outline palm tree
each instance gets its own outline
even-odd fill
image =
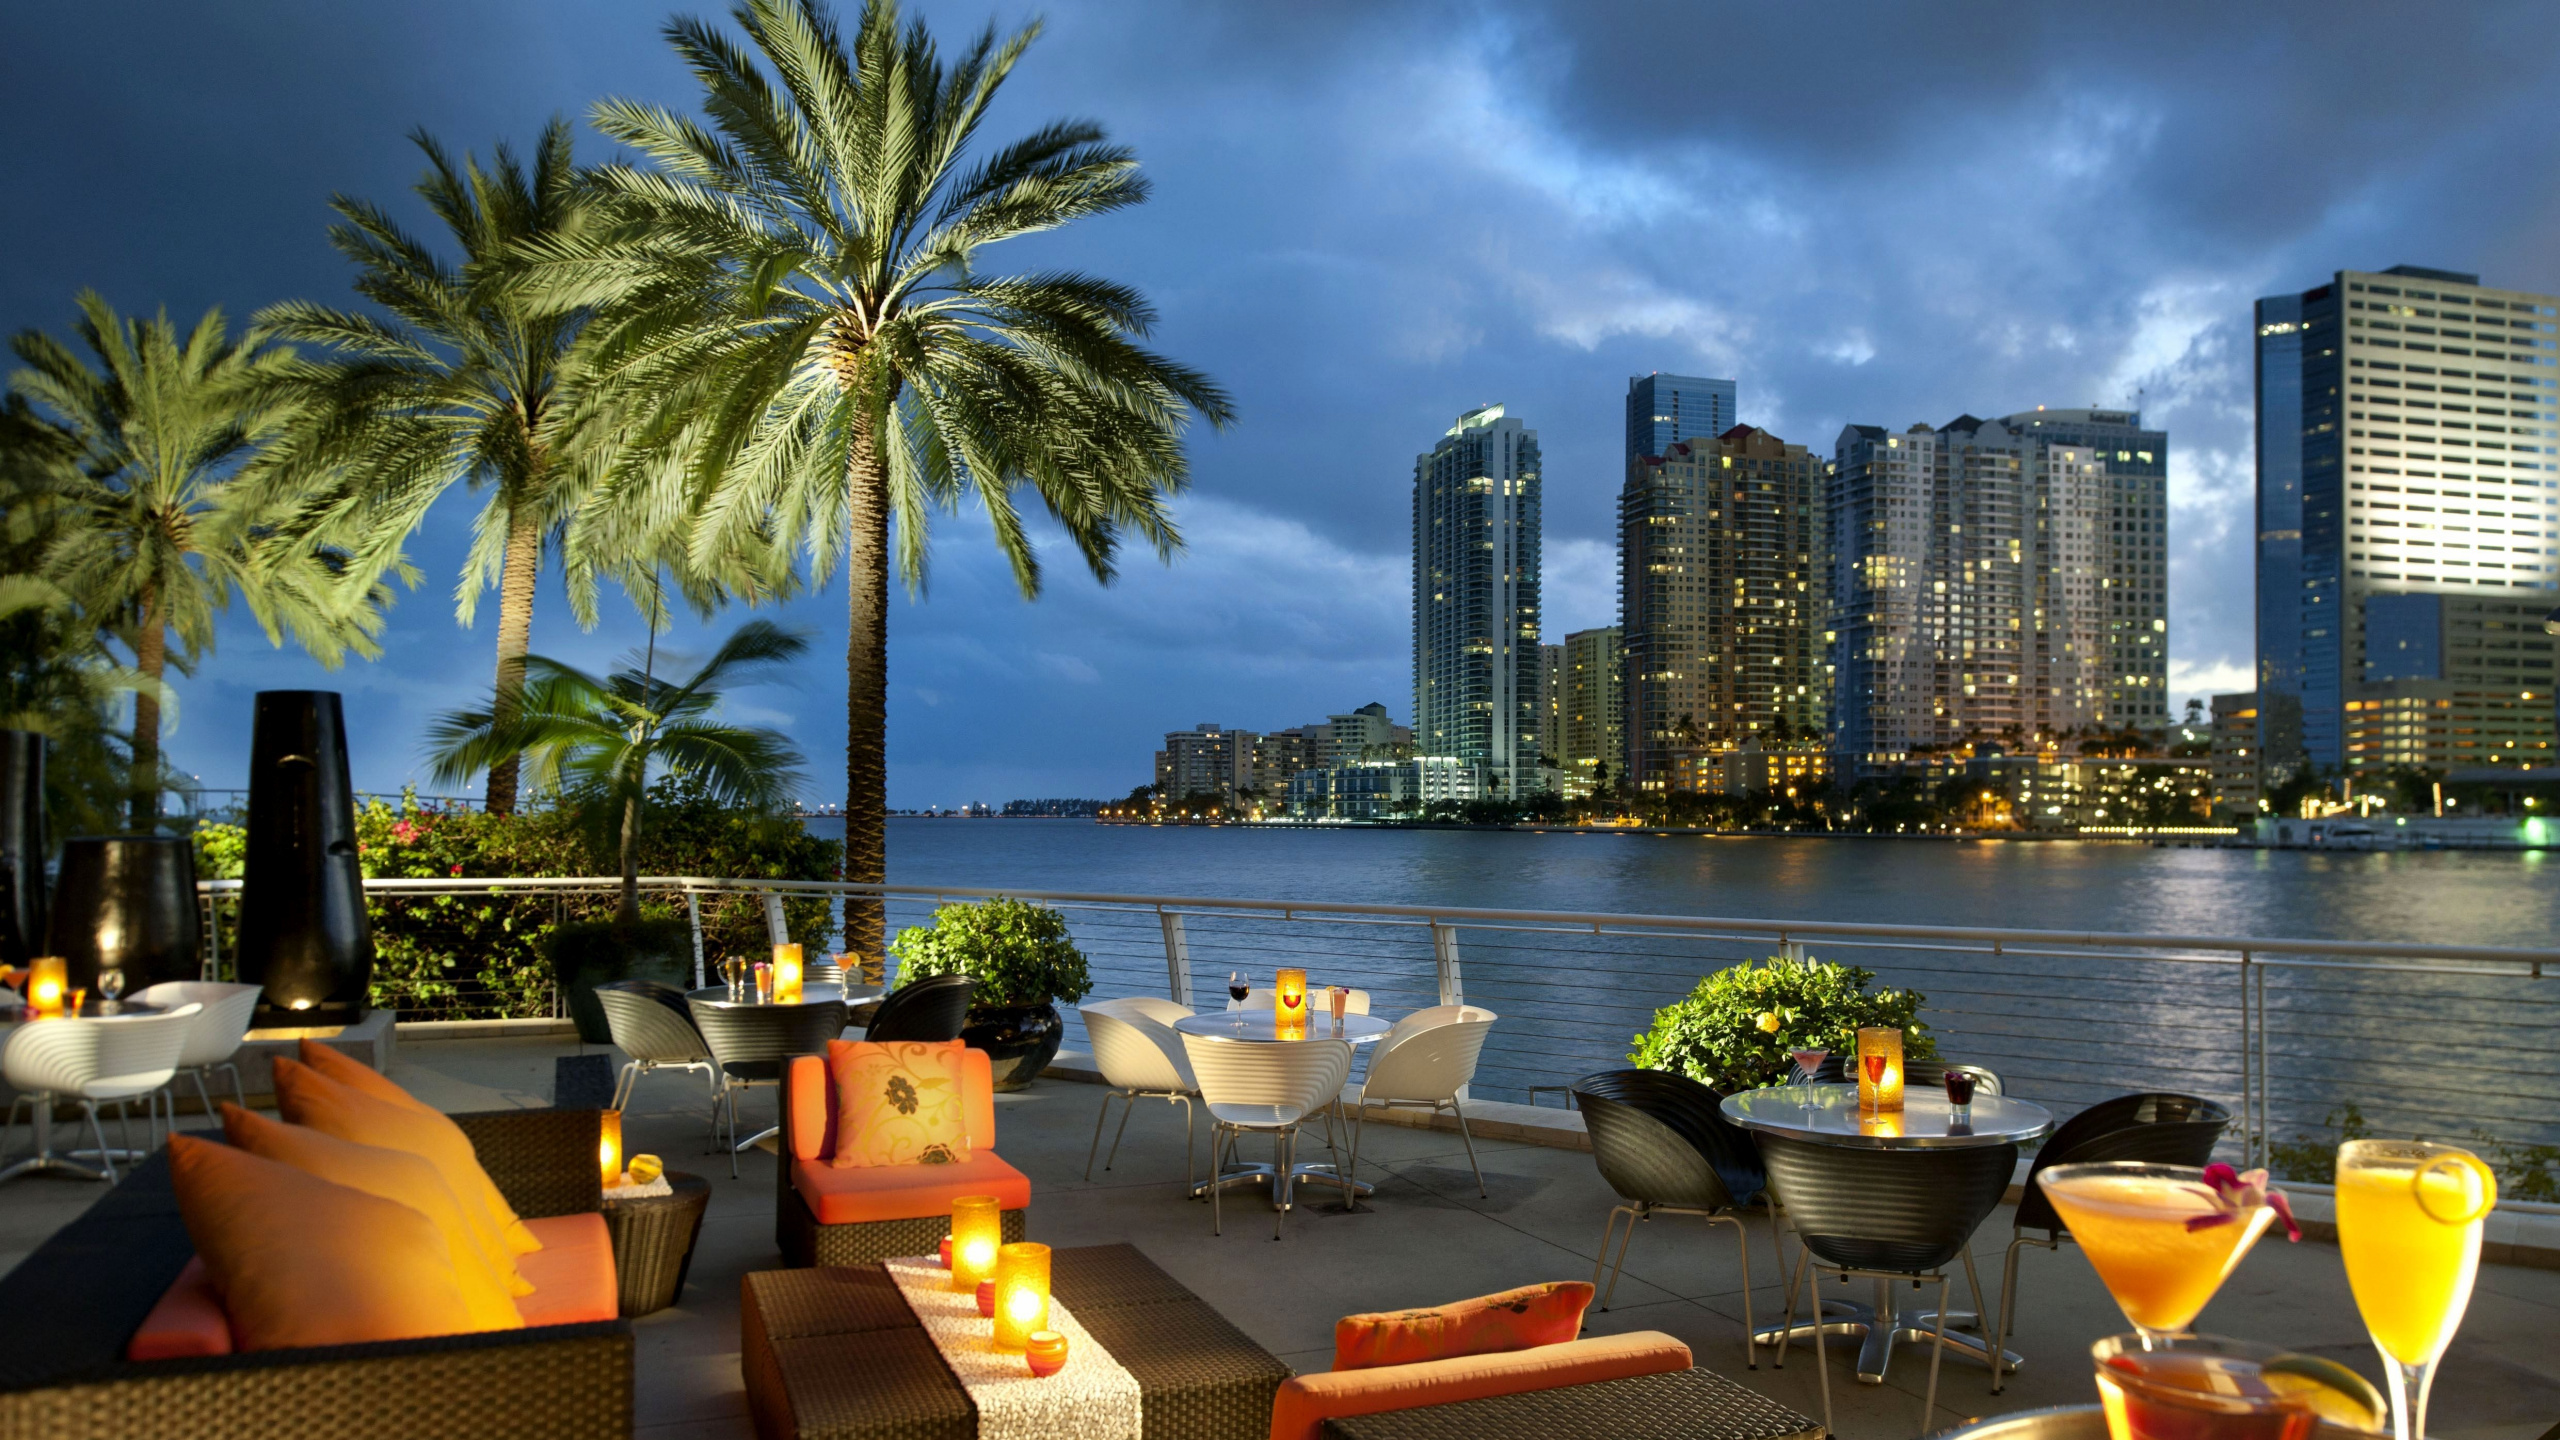
[[[671,21],[667,37],[702,85],[708,125],[638,101],[605,101],[593,111],[598,129],[656,164],[596,171],[612,224],[534,247],[528,274],[557,302],[603,306],[601,367],[659,400],[639,453],[680,462],[621,479],[629,503],[658,515],[689,511],[693,555],[798,540],[818,584],[842,561],[849,572],[846,878],[875,883],[884,877],[887,584],[892,552],[911,594],[922,590],[930,513],[975,496],[1024,596],[1037,596],[1042,573],[1016,499],[1028,487],[1098,580],[1109,583],[1123,531],[1143,537],[1168,561],[1181,543],[1164,502],[1188,482],[1181,433],[1194,412],[1223,427],[1233,409],[1209,379],[1140,347],[1154,314],[1135,289],[1076,272],[982,274],[986,247],[1139,203],[1148,193],[1132,155],[1088,122],[1055,122],[970,164],[965,157],[996,93],[1038,31],[1032,25],[999,42],[992,28],[947,64],[920,23],[902,30],[895,0],[864,7],[848,46],[819,0],[747,0],[733,12],[752,49],[700,20]],[[852,948],[879,954],[881,914],[868,905],[847,907]]]
[[[54,337],[30,330],[12,338],[11,348],[24,365],[9,382],[72,457],[49,498],[52,530],[37,571],[71,600],[98,634],[129,647],[137,675],[130,746],[129,824],[140,830],[157,825],[162,779],[160,736],[166,670],[186,673],[214,641],[214,618],[237,594],[276,645],[287,630],[322,663],[335,666],[349,649],[371,656],[387,591],[376,583],[349,584],[349,556],[330,527],[307,525],[298,494],[243,479],[240,464],[294,420],[297,411],[284,395],[304,367],[255,326],[234,343],[216,309],[181,338],[164,313],[150,320],[120,318],[95,292],[82,292],[75,332],[99,364],[97,370]]]
[[[448,712],[432,728],[431,770],[438,783],[457,783],[507,760],[531,759],[537,788],[561,789],[580,798],[617,833],[623,891],[615,923],[626,928],[638,922],[637,855],[648,779],[657,767],[702,780],[715,801],[764,807],[778,804],[794,791],[800,757],[785,737],[772,729],[726,725],[715,719],[723,688],[760,667],[778,666],[806,652],[806,639],[761,619],[741,626],[688,680],[674,682],[654,677],[654,629],[647,661],[602,678],[538,655],[526,656],[528,679],[515,709],[503,718],[495,708]]]

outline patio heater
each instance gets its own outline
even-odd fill
[[[0,965],[22,966],[42,951],[48,927],[48,898],[44,868],[48,849],[44,805],[45,738],[37,732],[0,730]]]
[[[265,691],[255,696],[245,859],[239,919],[239,979],[264,987],[254,1024],[258,1028],[346,1025],[365,1013],[374,957],[358,853],[341,700],[335,691]]]

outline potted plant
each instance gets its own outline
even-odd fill
[[[1913,990],[1868,990],[1875,973],[1855,966],[1773,957],[1761,964],[1747,962],[1706,975],[1689,996],[1659,1010],[1650,1029],[1636,1038],[1629,1060],[1639,1067],[1682,1073],[1725,1094],[1784,1083],[1793,1076],[1792,1050],[1821,1048],[1843,1057],[1851,1055],[1859,1028],[1886,1027],[1902,1029],[1906,1064],[1936,1060],[1936,1045],[1917,1016],[1925,998]]]
[[[990,1054],[997,1091],[1016,1090],[1028,1085],[1057,1056],[1065,1031],[1054,1001],[1076,1002],[1093,988],[1085,958],[1070,939],[1064,915],[1055,909],[1000,897],[980,903],[954,903],[937,908],[929,924],[900,931],[888,948],[900,960],[900,984],[934,975],[961,974],[977,982],[963,1042]]]

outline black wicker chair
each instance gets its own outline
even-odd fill
[[[873,1041],[948,1041],[958,1039],[966,1020],[975,982],[962,975],[931,976],[905,984],[883,996],[866,1028],[865,1039]]]
[[[841,1037],[846,1025],[846,1007],[838,1000],[795,1005],[737,1005],[697,1002],[690,1002],[691,1013],[720,1069],[723,1101],[728,1122],[725,1142],[736,1177],[736,1153],[777,1132],[778,1126],[741,1140],[737,1139],[737,1092],[761,1085],[780,1086],[787,1061],[794,1056],[826,1053],[828,1042]]]
[[[713,1109],[712,1122],[716,1132],[722,1083],[718,1067],[693,1018],[683,990],[647,979],[605,982],[595,987],[595,997],[605,1016],[614,1045],[630,1057],[618,1077],[611,1108],[624,1110],[635,1094],[638,1080],[658,1069],[704,1072]]]
[[[1767,1208],[1782,1283],[1786,1274],[1775,1201],[1768,1195],[1763,1168],[1750,1136],[1722,1117],[1719,1095],[1709,1087],[1669,1071],[1623,1070],[1584,1076],[1571,1087],[1601,1174],[1626,1202],[1611,1209],[1594,1273],[1595,1288],[1605,1266],[1611,1274],[1599,1307],[1605,1311],[1617,1285],[1637,1223],[1659,1214],[1685,1214],[1735,1226],[1742,1273],[1746,1367],[1756,1369],[1747,1232],[1741,1217],[1755,1201]],[[1627,1216],[1625,1236],[1616,1235],[1620,1215]],[[1612,1266],[1610,1240],[1619,1241]]]
[[[2081,1111],[2059,1127],[2036,1155],[2017,1208],[2014,1237],[2006,1252],[2002,1293],[1993,1351],[1992,1393],[2000,1393],[2005,1385],[2000,1346],[2012,1329],[2020,1249],[2032,1245],[2055,1251],[2070,1234],[2037,1182],[2037,1175],[2054,1165],[2116,1161],[2198,1166],[2210,1163],[2214,1149],[2233,1117],[2226,1105],[2199,1097],[2171,1092],[2144,1092],[2111,1098]],[[2027,1233],[2033,1229],[2046,1232],[2041,1238]]]
[[[1978,1310],[1983,1296],[1967,1247],[1974,1231],[2000,1204],[2014,1171],[2019,1149],[2012,1144],[1952,1149],[1875,1149],[1827,1144],[1766,1133],[1758,1137],[1770,1184],[1795,1227],[1806,1253],[1788,1287],[1788,1318],[1792,1322],[1797,1281],[1815,1271],[1812,1315],[1826,1431],[1833,1431],[1819,1284],[1823,1275],[1939,1283],[1940,1290],[1921,1434],[1934,1428],[1935,1397],[1943,1348],[1951,1263],[1961,1259]]]

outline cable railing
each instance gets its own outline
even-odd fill
[[[1230,971],[1262,988],[1278,965],[1305,967],[1313,984],[1363,988],[1382,1017],[1461,999],[1501,1014],[1470,1091],[1476,1098],[1529,1103],[1532,1089],[1621,1064],[1658,1009],[1685,997],[1708,972],[1778,954],[1858,965],[1877,973],[1879,985],[1917,991],[1941,1057],[1995,1069],[2011,1091],[2068,1115],[2105,1096],[2152,1088],[2202,1094],[2234,1109],[2233,1158],[2263,1164],[2287,1147],[2329,1143],[2354,1129],[2496,1145],[2560,1178],[2560,950],[1393,905],[801,881],[645,877],[643,901],[690,917],[703,964],[783,938],[833,948],[848,902],[878,902],[889,933],[925,921],[938,904],[1004,895],[1059,908],[1094,977],[1094,996],[1165,995],[1203,1009],[1223,1005]],[[382,880],[367,882],[376,913],[433,896],[477,895],[487,904],[564,909],[610,902],[616,879]],[[206,901],[219,907],[238,882],[209,882]],[[1071,1045],[1083,1044],[1081,1023],[1066,1006]]]

